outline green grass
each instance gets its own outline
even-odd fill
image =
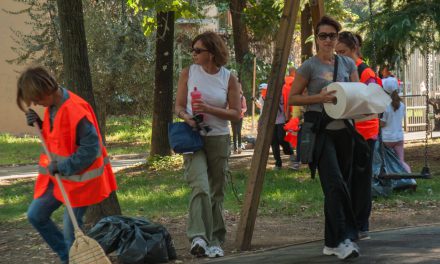
[[[173,156],[165,159],[151,158],[147,166],[144,165],[135,169],[129,169],[116,174],[119,188],[117,194],[124,215],[145,217],[154,220],[164,217],[182,217],[186,215],[190,190],[183,177],[181,156]],[[305,218],[316,217],[322,217],[323,196],[318,178],[311,179],[306,169],[294,173],[286,170],[278,171],[267,170],[265,177],[265,181],[259,207],[259,215],[276,216],[293,216]],[[32,199],[33,187],[33,180],[18,180],[3,183],[0,187],[0,224],[21,222],[25,220],[25,212]],[[430,180],[419,180],[416,193],[405,192],[395,193],[388,199],[382,198],[374,201],[386,208],[394,208],[403,204],[407,207],[416,208],[440,205],[440,177],[435,177]],[[239,199],[243,200],[249,172],[248,170],[237,170],[232,173],[233,184],[238,192]],[[231,213],[239,213],[242,205],[233,194],[231,184],[228,184],[224,208]],[[55,219],[61,220],[61,209],[55,215]],[[440,167],[436,166],[432,170],[438,174]]]
[[[0,166],[5,165],[24,164],[35,163],[38,161],[39,155],[42,149],[39,143],[38,138],[26,136],[27,137],[15,137],[9,134],[0,134]]]
[[[140,153],[146,153],[149,149],[151,138],[151,122],[149,118],[140,118],[125,116],[119,117],[109,117],[107,120],[107,137],[108,151],[110,155]],[[41,149],[39,141],[37,137],[26,136],[24,137],[18,137],[7,134],[0,134],[0,166],[37,163]]]
[[[107,120],[107,133],[106,137],[108,150],[110,155],[140,153],[146,153],[150,147],[152,129],[151,118],[142,118],[126,116],[121,116],[119,117],[109,117]]]

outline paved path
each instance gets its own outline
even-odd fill
[[[425,131],[421,131],[417,132],[408,132],[404,134],[404,138],[406,142],[407,141],[421,140],[425,139],[426,133]],[[440,131],[433,131],[428,137],[429,139],[434,138],[440,138]]]
[[[359,242],[361,250],[361,257],[344,262],[364,264],[371,263],[396,264],[425,263],[440,263],[440,225],[434,225],[432,226],[425,226],[391,230],[371,233],[372,239]],[[323,241],[317,241],[252,253],[247,253],[237,256],[226,257],[219,259],[211,260],[203,263],[245,264],[255,264],[272,263],[281,264],[302,263],[306,264],[325,263],[343,263],[334,256],[324,256],[322,253]]]
[[[37,165],[23,165],[25,166],[4,167],[0,167],[0,179],[10,179],[31,177],[35,177],[37,174]],[[125,168],[129,167],[146,162],[145,158],[141,158],[137,153],[133,155],[124,155],[124,159],[119,158],[111,160],[112,166],[115,172]],[[423,140],[425,137],[425,131],[405,133],[405,141]],[[232,159],[246,157],[251,157],[253,154],[253,148],[248,150],[243,150],[241,154],[232,154],[231,157]],[[440,131],[435,131],[430,138],[440,138]]]
[[[4,167],[0,167],[0,180],[5,179],[13,179],[22,178],[33,177],[37,176],[37,172],[38,166],[36,165],[24,165],[26,166]],[[122,169],[141,164],[146,162],[146,158],[134,158],[132,159],[112,159],[111,162],[114,173]]]

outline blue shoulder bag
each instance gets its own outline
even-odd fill
[[[203,141],[201,136],[198,130],[195,130],[185,122],[177,122],[168,124],[168,133],[169,143],[171,147],[175,153],[191,153],[195,152],[199,150],[203,147]]]

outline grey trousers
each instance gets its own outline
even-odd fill
[[[196,237],[201,237],[206,240],[210,246],[219,246],[225,241],[226,229],[223,214],[223,205],[228,169],[228,160],[230,153],[230,135],[223,135],[219,136],[203,136],[204,145],[202,149],[192,154],[184,154],[185,179],[191,188],[191,193],[189,203],[189,215],[187,227],[187,236],[190,241]]]

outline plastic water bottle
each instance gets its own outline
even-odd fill
[[[197,90],[197,87],[194,87],[194,90],[190,93],[191,99],[191,103],[193,115],[195,115],[198,111],[198,109],[194,107],[194,103],[196,100],[200,100],[202,97],[202,96],[201,92]]]

